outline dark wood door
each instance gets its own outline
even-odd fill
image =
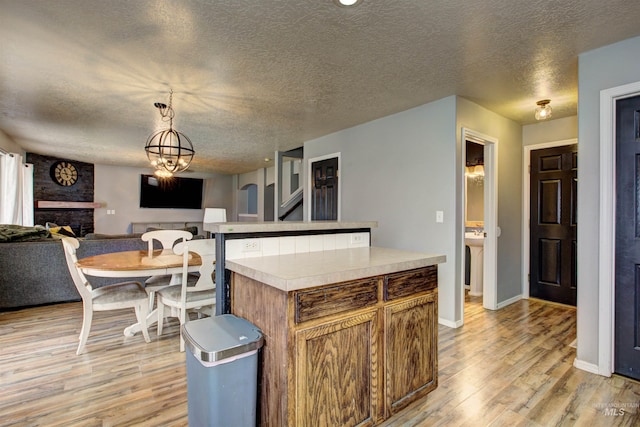
[[[313,188],[312,191],[312,220],[338,220],[338,158],[332,158],[312,163]]]
[[[640,229],[640,95],[632,98],[617,101],[616,110],[616,220],[615,305],[615,345],[614,372],[640,380]]]
[[[530,187],[531,191],[530,208],[530,296],[546,300],[575,306],[577,294],[576,268],[577,188],[577,146],[574,144],[565,146],[531,151],[531,162]]]

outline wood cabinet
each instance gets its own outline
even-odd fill
[[[385,332],[385,408],[387,417],[399,411],[415,400],[422,397],[437,387],[437,301],[435,291],[429,294],[391,305],[384,308]]]
[[[414,270],[294,291],[285,292],[238,274],[233,274],[231,290],[231,312],[256,324],[266,336],[261,358],[261,376],[259,380],[259,424],[265,426],[374,426],[437,387],[437,265]]]
[[[372,426],[379,417],[380,400],[381,392],[379,358],[379,318],[377,310],[370,310],[364,313],[328,323],[296,331],[295,336],[295,379],[296,397],[294,425],[307,426]]]

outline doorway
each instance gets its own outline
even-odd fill
[[[483,254],[484,238],[484,180],[485,176],[484,169],[484,144],[466,140],[465,145],[466,154],[465,169],[465,205],[464,209],[465,217],[465,289],[469,290],[467,297],[481,297],[483,293],[483,268],[484,258]]]
[[[308,166],[309,173],[307,183],[307,193],[311,198],[307,215],[309,221],[335,220],[339,221],[341,219],[340,206],[341,187],[340,178],[340,153],[336,153],[320,157],[308,159]]]
[[[483,169],[484,173],[483,188],[483,205],[482,226],[483,248],[482,277],[482,308],[493,310],[498,309],[497,302],[497,239],[500,230],[497,224],[497,139],[466,128],[462,128],[461,142],[465,148],[467,141],[482,146]],[[465,235],[466,223],[463,219],[461,229],[460,262],[461,272],[459,305],[462,321],[464,321],[465,297],[465,267],[464,263],[466,248]],[[462,197],[461,207],[463,211],[467,205],[467,195],[463,184],[461,189]],[[466,170],[467,160],[466,149],[462,149],[462,170]],[[462,211],[462,218],[466,218],[466,214]],[[466,181],[466,174],[461,177]]]
[[[530,238],[529,287],[530,296],[548,301],[575,306],[577,301],[577,241],[576,237],[577,221],[577,173],[578,161],[577,144],[531,150],[529,186],[530,190],[529,233]]]
[[[523,269],[523,275],[521,279],[522,287],[522,298],[527,299],[531,297],[530,286],[531,237],[530,231],[531,213],[531,197],[532,193],[530,176],[531,164],[531,156],[533,152],[562,147],[574,147],[573,149],[569,148],[566,149],[577,151],[577,139],[570,139],[568,140],[562,140],[526,146],[524,147],[523,160],[523,221],[522,225],[523,255],[522,261]]]
[[[640,95],[616,101],[616,118],[615,127],[616,131],[615,152],[616,175],[615,258],[615,289],[614,372],[640,380],[640,326],[638,322],[640,315],[640,244],[638,240],[640,233],[638,226],[640,222],[640,207],[637,202],[640,191]]]
[[[617,100],[640,95],[640,81],[600,91],[600,122],[601,136],[599,157],[600,183],[600,199],[598,241],[598,305],[597,336],[598,360],[597,365],[578,358],[573,362],[575,366],[584,370],[606,376],[610,376],[614,371],[614,334],[616,301],[614,292],[616,256],[615,251],[616,214],[615,197],[616,192],[615,181],[616,170],[615,159],[616,152],[615,148],[616,130],[614,120]],[[579,318],[578,329],[578,349],[580,349],[580,337],[587,334],[581,331]]]

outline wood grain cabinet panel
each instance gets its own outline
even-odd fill
[[[343,283],[333,286],[321,287],[323,288],[296,292],[295,294],[296,304],[296,322],[298,323],[344,312],[346,312],[375,305],[377,301],[378,279],[373,278],[358,281]]]
[[[296,331],[296,387],[297,391],[296,420],[295,425],[316,427],[351,426],[373,426],[378,416],[379,400],[380,393],[378,351],[378,337],[379,331],[377,310],[367,313],[308,329]]]
[[[397,412],[412,402],[428,393],[437,387],[437,291],[433,291],[427,295],[385,307],[384,323],[385,339],[385,371],[386,375],[385,384],[385,414],[389,416]]]
[[[385,301],[390,301],[424,292],[433,289],[437,288],[437,265],[387,275],[385,278],[385,284],[384,295]]]

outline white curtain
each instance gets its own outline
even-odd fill
[[[34,222],[33,203],[33,165],[23,163],[23,159],[21,155],[13,153],[9,153],[0,155],[0,224],[12,224],[28,226],[33,226]]]

